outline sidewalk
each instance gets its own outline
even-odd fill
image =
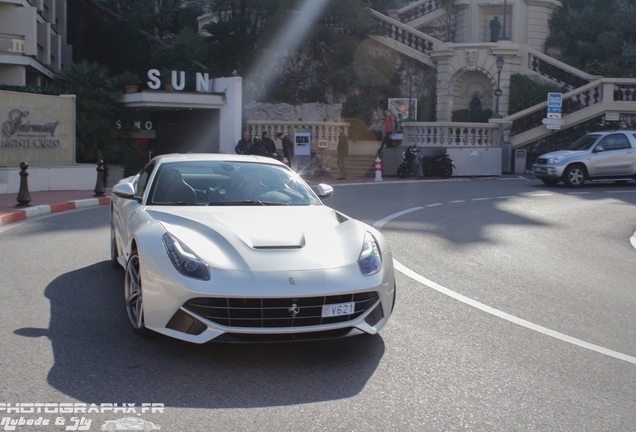
[[[104,197],[95,197],[93,191],[54,191],[30,192],[31,201],[29,207],[16,208],[18,194],[0,194],[0,226],[15,222],[29,218],[53,213],[82,208],[110,204],[110,190],[107,190]]]

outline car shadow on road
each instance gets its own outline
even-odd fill
[[[214,343],[195,345],[158,335],[150,338],[138,337],[128,325],[123,298],[123,271],[113,269],[108,260],[58,276],[47,287],[45,293],[51,304],[51,317],[49,329],[21,328],[14,333],[26,337],[47,337],[51,340],[55,362],[48,375],[49,384],[61,392],[86,403],[125,402],[157,402],[169,407],[220,408],[239,408],[280,406],[349,398],[359,393],[373,375],[385,352],[384,340],[379,336],[359,336],[336,340],[279,344],[228,344]]]

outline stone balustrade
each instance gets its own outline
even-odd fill
[[[407,23],[426,15],[441,8],[441,0],[426,0],[425,1],[415,2],[410,2],[410,4],[402,10],[401,9],[398,16],[398,20],[403,23]]]
[[[312,141],[313,148],[317,139],[321,138],[325,138],[331,143],[337,142],[338,136],[338,132],[337,127],[343,126],[347,135],[350,124],[346,122],[305,121],[289,121],[267,120],[246,120],[246,127],[252,136],[257,135],[262,136],[263,132],[268,131],[273,139],[278,132],[282,132],[286,135],[293,137],[295,131],[307,131],[311,133]]]
[[[439,146],[447,148],[458,147],[500,147],[499,138],[499,128],[498,124],[476,123],[440,122],[410,122],[403,124],[404,133],[403,146],[417,145],[423,147],[430,147]]]
[[[574,89],[582,87],[593,81],[597,80],[602,77],[587,74],[573,67],[559,61],[547,55],[533,49],[528,49],[527,67],[532,71],[537,73],[557,83],[564,85],[570,89]]]
[[[373,16],[385,33],[385,36],[409,47],[427,56],[429,56],[440,43],[442,42],[436,39],[394,19],[386,16],[376,11],[371,10]]]

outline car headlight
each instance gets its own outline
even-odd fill
[[[358,260],[359,267],[363,275],[367,276],[372,275],[380,271],[382,267],[382,260],[377,242],[373,235],[369,232],[366,232],[361,253]]]
[[[190,249],[176,238],[168,233],[165,233],[162,238],[164,246],[172,263],[179,272],[185,276],[202,280],[210,280],[210,275],[209,266]]]
[[[553,158],[548,158],[547,163],[548,164],[558,164],[562,161],[562,157],[555,157]]]

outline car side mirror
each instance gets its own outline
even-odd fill
[[[112,193],[119,197],[127,199],[137,199],[134,194],[135,194],[134,186],[130,183],[121,183],[113,186]]]
[[[604,152],[605,150],[603,146],[599,145],[595,147],[594,151],[595,153],[600,152]]]
[[[317,189],[317,194],[320,199],[327,199],[332,197],[334,193],[333,187],[329,185],[320,183],[322,184],[318,184]]]

